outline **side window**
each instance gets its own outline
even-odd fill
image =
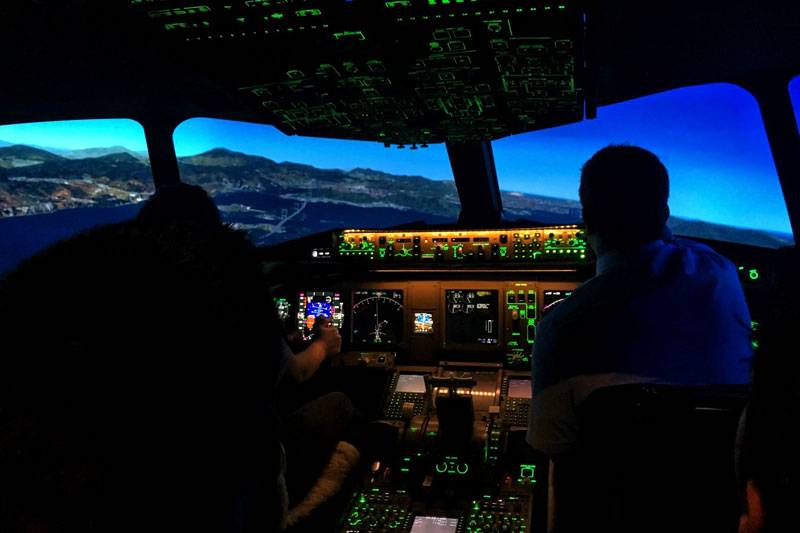
[[[0,276],[24,259],[53,243],[96,225],[121,221],[134,217],[142,203],[154,190],[143,128],[138,122],[125,119],[104,119],[21,124],[0,126]]]
[[[776,248],[793,243],[788,215],[757,102],[745,89],[731,84],[712,84],[677,89],[599,108],[597,119],[504,138],[493,143],[499,181],[507,214],[556,223],[575,222],[581,215],[578,192],[581,167],[594,152],[610,144],[634,144],[650,150],[660,157],[670,173],[670,204],[672,215],[669,224],[676,235]]]

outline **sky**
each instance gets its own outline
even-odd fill
[[[581,164],[597,150],[611,143],[637,144],[655,152],[663,161],[671,174],[671,208],[674,215],[736,226],[790,232],[788,217],[756,101],[744,89],[727,83],[679,89],[599,109],[596,120],[508,137],[492,143],[501,189],[576,199]],[[453,179],[444,144],[418,150],[386,148],[381,143],[286,136],[273,127],[256,124],[200,118],[186,121],[177,128],[174,139],[178,156],[192,155],[220,146],[281,161],[300,162],[318,167],[347,169],[366,167],[397,174],[420,175],[434,179]],[[147,149],[141,125],[129,120],[89,120],[0,126],[0,141],[67,149],[120,145],[138,151]],[[800,121],[800,76],[789,86]]]
[[[288,136],[273,127],[259,124],[199,118],[188,120],[177,127],[174,137],[177,156],[193,155],[221,146],[237,151],[266,157],[279,162],[289,161],[307,164],[320,168],[350,170],[354,168],[370,168],[400,175],[418,175],[439,180],[452,180],[453,176],[444,144],[437,144],[415,150],[409,148],[399,149],[395,146],[386,149],[382,143],[375,142]]]
[[[143,151],[147,150],[144,131],[141,125],[136,121],[124,119],[93,119],[88,120],[60,121],[11,125],[0,125],[0,141],[16,144],[23,144],[71,150],[100,147],[123,146],[133,151]]]

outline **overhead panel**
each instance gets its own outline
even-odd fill
[[[245,72],[231,78],[236,93],[284,131],[304,135],[383,141],[390,144],[421,144],[446,141],[457,142],[491,140],[511,134],[578,121],[583,118],[584,95],[583,13],[576,2],[476,0],[341,0],[337,1],[289,0],[207,0],[196,4],[166,0],[131,0],[131,6],[167,37],[194,47],[218,46],[237,54],[236,61],[248,56],[267,58],[248,65]]]

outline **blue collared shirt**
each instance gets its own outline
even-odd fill
[[[735,266],[731,262],[708,247],[685,239],[675,239],[669,236],[632,250],[610,252],[597,259],[597,274],[551,311],[539,324],[532,359],[534,402],[549,387],[586,375],[624,375],[627,382],[635,375],[646,381],[679,384],[739,384],[748,382],[751,352],[751,326],[749,313]],[[548,432],[532,413],[547,413],[548,407],[540,405],[532,412],[528,441],[536,442],[536,431]],[[547,396],[564,398],[564,394],[551,393]]]

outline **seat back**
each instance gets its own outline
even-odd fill
[[[555,524],[557,531],[679,531],[736,532],[738,523],[739,502],[735,478],[734,457],[735,437],[739,418],[746,401],[746,386],[692,387],[635,384],[602,388],[592,393],[578,408],[580,439],[578,451],[568,456],[554,458],[557,501]]]

